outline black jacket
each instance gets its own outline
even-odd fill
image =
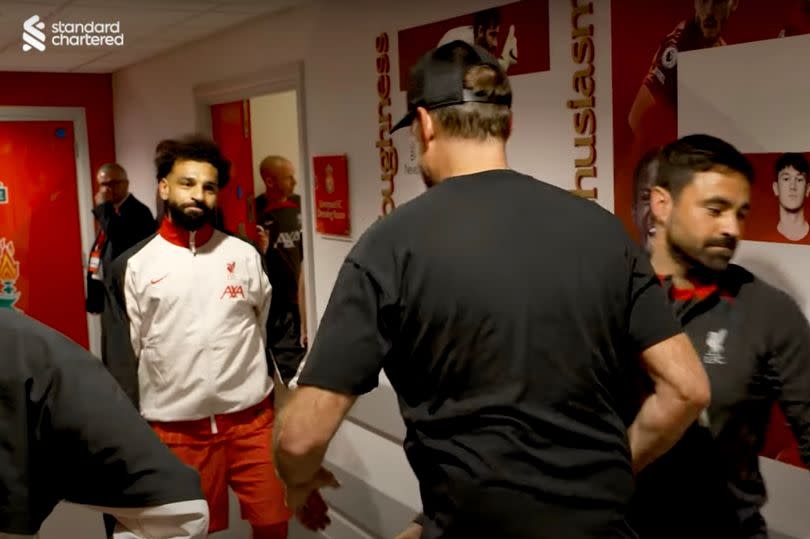
[[[98,233],[94,242],[94,248],[100,243],[102,273],[108,272],[114,259],[137,243],[154,233],[157,225],[149,209],[130,193],[117,210],[110,201],[97,206],[93,209],[93,213],[98,223]],[[87,289],[86,310],[91,313],[102,313],[104,308],[104,285],[88,272],[87,277]],[[110,322],[102,315],[102,339],[106,329]],[[102,231],[104,235],[104,241],[100,242]]]
[[[152,234],[156,231],[157,224],[148,207],[130,194],[116,211],[112,203],[108,202],[97,206],[93,209],[93,213],[98,221],[100,228],[104,230],[107,238],[102,255],[102,265],[110,263],[122,253]]]

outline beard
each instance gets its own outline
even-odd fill
[[[193,231],[199,230],[207,223],[212,223],[214,213],[212,209],[201,203],[189,203],[179,204],[169,201],[167,203],[168,209],[172,222],[184,230]],[[190,208],[198,208],[202,212],[191,214],[185,212]]]
[[[712,275],[726,270],[736,250],[738,239],[728,236],[710,238],[703,241],[685,237],[679,234],[670,227],[667,231],[667,244],[673,258],[689,269],[690,273],[701,275]]]

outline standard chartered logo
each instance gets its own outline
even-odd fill
[[[50,24],[50,39],[45,33],[45,24],[38,15],[34,15],[23,22],[23,51],[28,52],[34,49],[43,52],[48,44],[55,47],[78,46],[96,47],[101,46],[124,46],[124,35],[120,28],[120,21],[112,22],[68,22],[58,21]]]
[[[26,53],[34,48],[41,52],[45,50],[46,47],[45,42],[46,37],[43,31],[46,23],[41,22],[39,15],[35,15],[23,22],[23,32],[22,37],[24,42],[23,49]]]

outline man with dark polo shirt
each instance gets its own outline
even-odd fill
[[[633,489],[633,474],[668,449],[708,403],[707,379],[694,350],[675,321],[645,254],[629,239],[618,220],[602,208],[551,185],[507,168],[505,149],[511,126],[511,87],[497,60],[484,50],[457,40],[427,53],[411,70],[407,115],[393,130],[409,126],[420,147],[420,165],[428,190],[367,230],[345,259],[296,389],[282,412],[275,442],[275,461],[291,507],[297,507],[313,489],[333,480],[321,465],[328,443],[357,397],[373,389],[383,368],[397,393],[406,427],[405,452],[419,481],[424,510],[423,538],[499,537],[504,539],[635,538],[624,517]],[[654,390],[634,420],[629,375],[643,367],[656,381]]]
[[[692,538],[767,539],[767,526],[759,511],[767,499],[757,457],[764,443],[771,409],[778,402],[793,429],[804,462],[810,464],[810,326],[793,299],[730,261],[741,237],[749,207],[753,169],[745,157],[730,144],[708,135],[690,135],[665,146],[658,155],[656,172],[651,178],[649,204],[655,231],[650,243],[653,266],[667,288],[674,311],[704,361],[711,382],[712,402],[701,422],[690,427],[673,449],[639,474],[630,522],[643,539]]]

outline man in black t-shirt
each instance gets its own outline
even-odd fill
[[[295,393],[283,409],[275,442],[276,463],[292,508],[301,504],[311,490],[334,479],[321,465],[326,446],[357,397],[373,389],[383,368],[398,395],[407,433],[403,447],[420,484],[424,513],[423,538],[497,537],[507,539],[635,538],[624,517],[633,489],[633,474],[668,449],[708,403],[708,383],[696,353],[675,320],[646,257],[609,212],[568,192],[507,168],[505,146],[511,127],[511,88],[497,60],[482,49],[457,40],[427,53],[411,71],[408,114],[394,129],[409,126],[421,149],[420,164],[428,191],[381,220],[364,233],[344,261]],[[631,374],[643,367],[655,381],[654,390],[636,417]],[[511,254],[507,262],[500,255],[507,249]]]
[[[301,200],[294,192],[296,183],[294,166],[289,160],[280,156],[272,155],[264,158],[260,165],[260,173],[266,188],[266,192],[256,198],[257,231],[259,236],[258,247],[265,257],[265,265],[273,290],[273,294],[267,324],[268,348],[272,354],[284,382],[288,382],[295,376],[305,353],[307,344],[304,287],[302,276],[303,249],[302,234]]]
[[[18,312],[0,308],[0,441],[0,537],[35,537],[42,524],[59,502],[66,501],[87,506],[110,515],[112,525],[109,531],[114,539],[160,538],[164,539],[203,538],[207,536],[209,513],[196,471],[180,462],[154,433],[100,361],[61,334]]]

